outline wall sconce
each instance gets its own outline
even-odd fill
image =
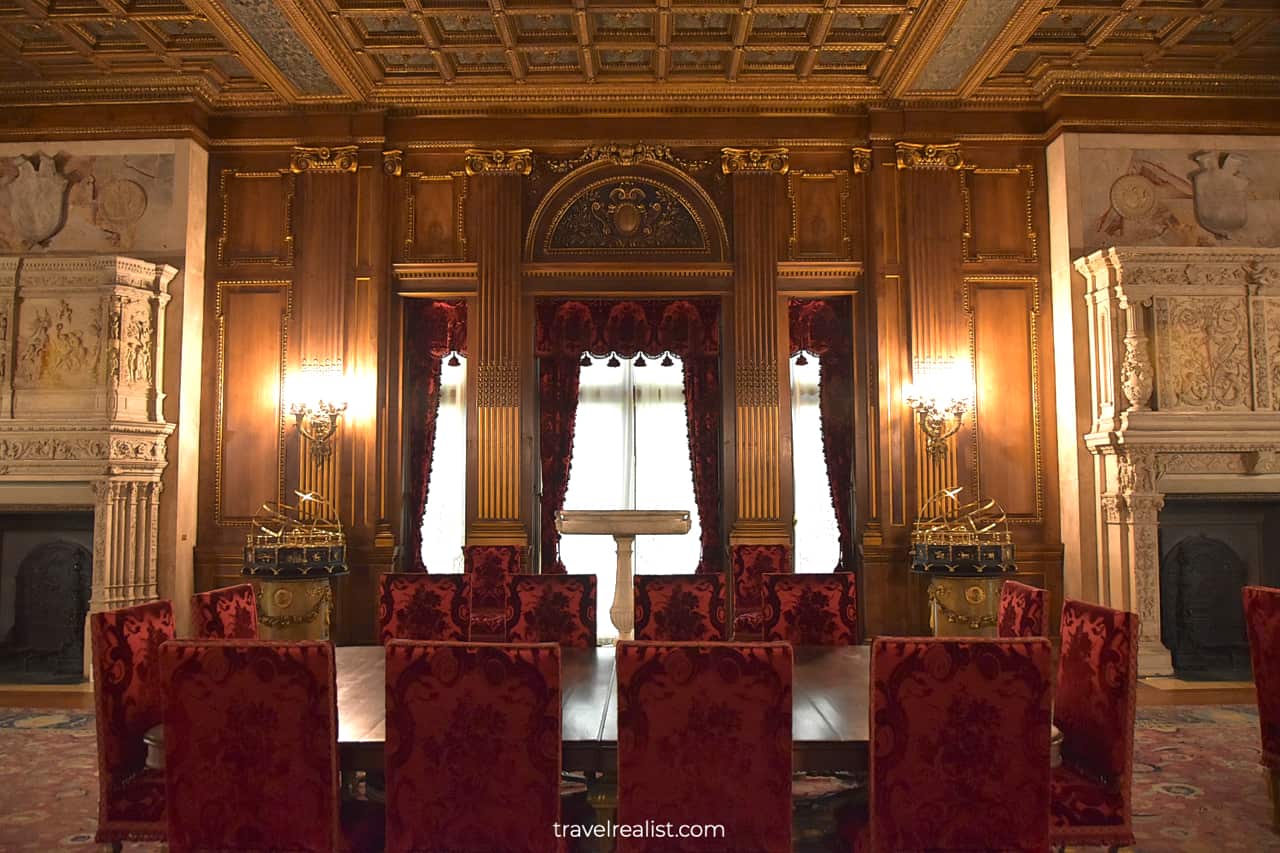
[[[970,409],[975,392],[971,367],[967,361],[955,360],[940,361],[924,360],[913,363],[913,380],[904,387],[903,392],[906,402],[915,412],[921,431],[926,435],[926,451],[938,464],[947,452],[947,440],[959,430],[965,413]]]
[[[337,431],[339,419],[348,406],[346,401],[335,397],[335,391],[340,397],[343,381],[341,361],[304,362],[299,372],[292,377],[289,411],[295,417],[297,429],[309,442],[313,460],[316,465],[323,465],[332,454],[332,440]]]

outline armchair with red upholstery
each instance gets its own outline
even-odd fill
[[[796,645],[856,645],[859,641],[858,616],[856,598],[856,574],[840,572],[821,574],[767,574],[763,576],[763,598],[762,621],[765,640],[784,640]]]
[[[165,838],[165,782],[163,772],[145,768],[146,747],[142,736],[163,719],[163,685],[160,646],[176,636],[171,602],[162,600],[138,606],[91,614],[90,631],[99,767],[99,814],[96,842],[117,845],[124,841],[161,840]]]
[[[245,583],[192,595],[192,621],[199,639],[258,639],[258,615],[255,589],[252,584]]]
[[[384,573],[380,576],[377,621],[379,642],[384,644],[393,639],[433,641],[467,641],[471,633],[470,604],[472,594],[472,576],[464,574],[433,575],[419,572],[407,573]]]
[[[723,641],[727,639],[726,624],[726,607],[723,576],[719,574],[696,574],[692,575],[639,575],[634,578],[634,639],[639,640],[678,641]]]
[[[1045,611],[1046,607],[1046,594],[1045,590],[1007,579],[1002,585],[999,605],[997,629],[998,636],[1004,638],[1047,636]]]
[[[1045,851],[1049,849],[1051,684],[1049,675],[1051,648],[1047,639],[878,638],[872,648],[870,798],[866,815],[850,815],[841,832],[857,849],[885,853],[904,851]]]
[[[733,601],[733,637],[741,641],[763,638],[763,575],[791,573],[789,546],[780,544],[744,544],[731,547],[731,562]]]
[[[1054,709],[1055,722],[1062,734],[1061,763],[1052,773],[1051,837],[1055,845],[1097,845],[1117,847],[1133,844],[1132,815],[1132,783],[1139,620],[1138,615],[1066,598],[1061,619],[1061,649]]]
[[[1273,812],[1273,827],[1280,832],[1280,589],[1251,586],[1243,590],[1243,604],[1257,698],[1261,732],[1262,764],[1267,770],[1267,777]]]
[[[560,649],[556,644],[501,645],[393,641],[386,646],[386,842],[388,851],[559,851],[552,826],[560,820],[561,724]]]
[[[464,547],[464,572],[472,576],[471,625],[470,639],[474,641],[486,641],[501,642],[506,640],[505,632],[508,580],[512,576],[524,573],[527,562],[527,548],[515,545],[477,545]]]
[[[165,688],[165,774],[168,809],[168,843],[172,853],[194,850],[282,850],[331,853],[340,845],[335,671],[333,646],[329,642],[177,641],[162,648]]]
[[[509,643],[533,643],[554,642],[566,647],[593,648],[596,644],[596,575],[545,574],[512,576],[508,581],[506,634]]]
[[[774,853],[791,850],[792,808],[792,650],[789,644],[671,643],[619,641],[616,654],[618,689],[618,823],[709,823],[724,826],[725,836],[715,842],[683,845],[672,839],[618,838],[618,853],[659,853],[682,850],[734,851],[738,853]]]

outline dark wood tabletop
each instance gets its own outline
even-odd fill
[[[795,769],[815,771],[866,770],[868,738],[869,648],[864,646],[845,647],[796,647],[794,655],[793,684],[793,740]],[[567,770],[609,772],[616,767],[617,718],[614,646],[600,646],[593,649],[563,649],[561,669],[563,767]],[[385,649],[381,646],[343,646],[336,649],[339,746],[344,769],[382,770],[385,723]]]

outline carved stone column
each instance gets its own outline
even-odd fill
[[[791,526],[783,511],[783,477],[790,473],[782,469],[783,407],[780,397],[785,361],[778,308],[777,277],[780,202],[783,177],[790,167],[786,148],[757,149],[723,148],[722,171],[732,176],[734,221],[734,365],[736,408],[736,516],[729,540],[734,548],[747,544],[791,545]]]
[[[520,425],[520,391],[522,331],[520,289],[521,205],[521,177],[531,172],[532,152],[527,149],[466,151],[466,172],[473,177],[469,211],[468,235],[477,266],[477,292],[468,323],[475,392],[476,475],[475,516],[469,520],[466,541],[468,545],[509,544],[525,546],[528,538],[522,512]]]

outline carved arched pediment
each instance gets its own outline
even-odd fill
[[[717,262],[725,260],[727,242],[722,219],[704,190],[686,174],[664,163],[648,161],[637,164],[594,163],[581,167],[558,182],[543,199],[533,217],[524,248],[527,261],[563,261],[599,259],[687,260]]]

